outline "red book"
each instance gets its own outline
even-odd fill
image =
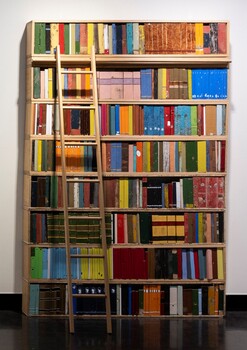
[[[194,255],[194,259],[195,273],[195,279],[199,279],[199,265],[198,254],[198,250],[196,249],[193,250]]]
[[[209,177],[207,178],[206,179],[206,206],[209,208],[217,208],[218,206],[218,177]]]
[[[88,207],[86,208],[90,207],[90,183],[86,183],[86,182],[82,185],[84,185],[84,207]]]
[[[165,106],[164,109],[164,134],[166,135],[170,135],[171,133],[171,107],[169,106]]]
[[[226,54],[227,52],[227,24],[225,23],[218,23],[218,53],[221,54]]]
[[[201,208],[203,208],[207,206],[207,201],[206,192],[207,186],[206,181],[206,177],[194,177],[193,180],[193,193],[194,207]]]
[[[177,264],[178,272],[177,270],[178,278],[178,279],[182,279],[182,250],[183,249],[179,248],[177,250]]]
[[[60,53],[63,54],[64,54],[64,46],[65,48],[64,43],[64,23],[59,23],[59,37]]]
[[[87,41],[88,37],[87,32],[87,23],[80,23],[80,53],[83,54],[87,54],[88,49],[87,48]]]
[[[217,178],[218,182],[218,200],[217,207],[220,208],[225,208],[225,182],[223,177],[219,177]]]
[[[170,117],[171,124],[170,125],[170,130],[171,128],[170,133],[172,135],[174,135],[174,127],[175,111],[175,106],[171,106]]]
[[[124,236],[124,214],[122,213],[118,213],[116,217],[117,221],[117,242],[115,243],[125,243]]]

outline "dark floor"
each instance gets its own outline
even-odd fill
[[[11,311],[0,311],[0,350],[60,350],[69,349],[73,350],[86,349],[129,349],[150,349],[154,350],[163,349],[212,349],[247,350],[247,311],[235,312],[228,312],[224,319],[190,319],[186,318],[182,319],[112,319],[113,331],[112,335],[107,335],[106,330],[106,324],[103,319],[97,320],[93,319],[89,320],[75,320],[75,334],[71,335],[68,331],[68,324],[67,320],[61,319],[29,318],[19,313]]]

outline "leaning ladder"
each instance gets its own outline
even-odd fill
[[[90,62],[91,64],[91,70],[66,70],[62,68],[61,62],[60,47],[58,46],[56,52],[56,63],[57,73],[58,95],[60,134],[61,154],[62,186],[65,238],[68,297],[69,327],[70,333],[74,333],[74,323],[73,298],[93,297],[105,298],[105,304],[107,328],[107,333],[112,333],[109,278],[108,273],[106,230],[104,202],[103,182],[101,156],[100,131],[98,109],[97,79],[96,72],[95,50],[92,46]],[[73,294],[72,288],[73,288],[72,278],[71,259],[103,259],[104,277],[103,283],[104,285],[104,294]],[[85,254],[72,254],[71,250],[69,220],[75,220],[79,218],[98,220],[100,227],[102,254],[95,255]],[[80,216],[78,210],[75,216],[75,209],[68,208],[68,199],[67,186],[69,182],[91,182],[98,183],[98,187],[99,191],[98,196],[99,204],[97,216]],[[96,175],[90,177],[85,173],[80,174],[82,178],[68,176],[66,168],[66,155],[65,146],[75,146],[84,147],[93,146],[96,150],[96,164],[97,168]],[[95,136],[89,140],[83,140],[83,134],[80,139],[67,136],[65,136],[64,127],[64,109],[81,109],[94,110]],[[68,99],[66,104],[64,99],[62,81],[62,76],[68,74],[89,74],[92,82],[92,98],[86,101],[81,99],[81,104],[77,103],[68,105]],[[66,62],[69,60],[66,57]],[[73,57],[71,59],[73,64]],[[82,176],[87,176],[86,178]]]

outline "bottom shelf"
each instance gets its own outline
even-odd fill
[[[170,285],[151,284],[139,285],[135,284],[131,285],[114,285],[110,285],[111,301],[111,311],[113,316],[124,316],[153,317],[172,316],[176,317],[187,316],[224,316],[224,298],[224,284],[192,285]],[[48,284],[30,284],[30,299],[28,316],[64,316],[68,314],[68,307],[67,288],[65,284]],[[79,317],[86,316],[103,316],[105,313],[105,302],[103,298],[73,298],[74,315]],[[75,284],[73,287],[73,293],[92,294],[97,294],[104,293],[104,288],[102,284]]]

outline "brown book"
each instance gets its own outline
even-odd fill
[[[192,289],[188,288],[184,288],[183,291],[183,315],[192,315],[193,300],[192,299]]]

